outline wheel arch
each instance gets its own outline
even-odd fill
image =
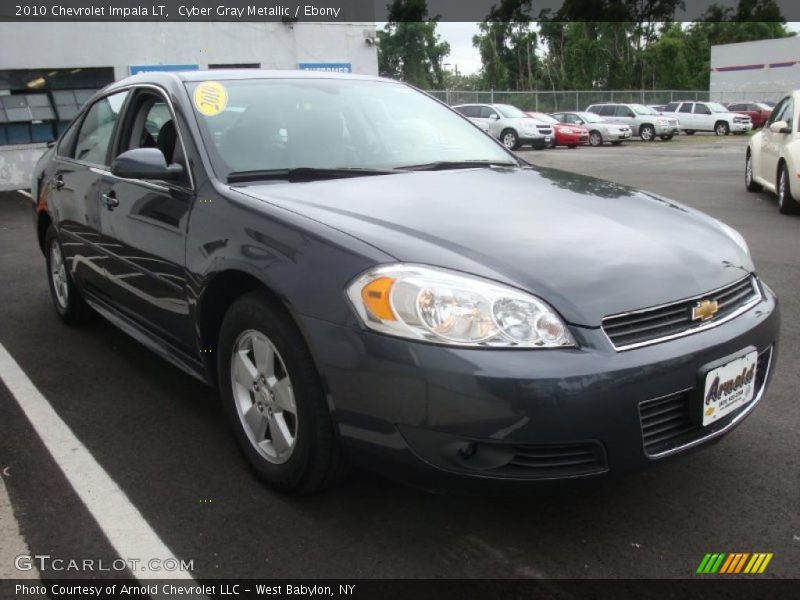
[[[269,301],[271,308],[278,310],[296,327],[303,339],[320,376],[322,375],[305,331],[295,312],[283,296],[276,292],[274,288],[262,279],[244,270],[235,268],[228,268],[217,271],[211,275],[199,294],[195,311],[196,325],[201,355],[211,383],[217,384],[217,371],[216,367],[217,347],[220,331],[225,315],[232,304],[247,293],[258,292],[264,294]]]

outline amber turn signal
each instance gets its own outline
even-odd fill
[[[391,307],[390,298],[390,293],[395,280],[389,277],[380,277],[365,285],[362,289],[361,294],[364,304],[373,316],[383,321],[396,321],[397,319]]]

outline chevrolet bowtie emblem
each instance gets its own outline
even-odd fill
[[[705,299],[698,302],[697,305],[692,308],[692,320],[697,320],[706,321],[712,318],[719,310],[719,303],[715,300],[711,300]]]

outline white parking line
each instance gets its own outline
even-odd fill
[[[16,190],[17,192],[30,199],[32,199],[32,195],[28,191],[19,189],[21,190]]]
[[[141,565],[152,559],[169,559],[174,556],[119,487],[110,477],[54,410],[2,344],[0,344],[0,377],[17,401],[46,447],[119,556],[125,560],[139,560]],[[169,570],[163,569],[130,571],[138,579],[194,579],[187,570]]]

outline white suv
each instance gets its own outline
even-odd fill
[[[681,101],[669,103],[661,113],[678,119],[682,131],[690,136],[696,131],[705,131],[714,132],[718,135],[727,135],[731,133],[743,133],[752,129],[752,121],[748,115],[731,112],[721,104],[714,102]]]
[[[800,117],[797,112],[800,107],[800,89],[782,99],[774,108],[764,127],[750,138],[746,153],[745,182],[748,192],[759,192],[762,188],[777,193],[779,212],[786,214],[800,212],[800,203],[796,198],[800,197],[800,184],[795,174],[800,173]]]
[[[535,149],[541,149],[550,146],[553,139],[554,133],[552,126],[529,116],[519,109],[513,106],[504,104],[466,104],[452,107],[457,111],[499,140],[508,148],[514,150],[523,145],[530,145]]]

